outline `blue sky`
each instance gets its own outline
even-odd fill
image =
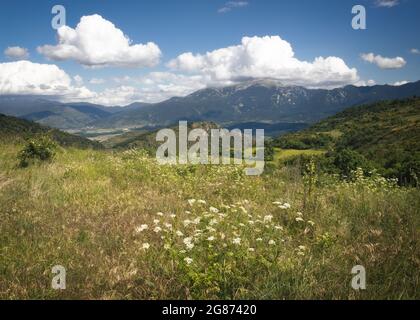
[[[278,77],[287,84],[307,85],[311,87],[323,87],[366,83],[371,80],[378,84],[420,80],[420,55],[411,49],[420,49],[420,18],[420,1],[414,0],[319,0],[272,0],[224,1],[214,0],[140,1],[124,0],[120,1],[104,0],[39,1],[2,0],[0,14],[0,51],[15,47],[29,50],[24,59],[33,63],[55,65],[71,79],[71,85],[64,80],[61,74],[52,86],[64,81],[64,85],[72,88],[65,93],[67,99],[82,99],[109,104],[125,104],[135,100],[158,101],[173,95],[183,95],[203,86],[235,83],[244,77],[260,78],[264,74],[255,70],[262,60],[243,49],[241,60],[224,67],[224,57],[215,62],[216,53],[204,59],[206,52],[241,45],[242,37],[253,37],[276,36],[289,44],[294,53],[293,67],[284,66],[280,58],[271,65],[264,64],[268,77]],[[66,9],[66,26],[75,29],[82,16],[100,15],[102,19],[111,22],[131,40],[130,45],[152,43],[158,47],[160,55],[146,61],[138,59],[126,65],[120,60],[116,61],[115,56],[104,58],[107,62],[99,66],[90,60],[68,53],[57,60],[57,47],[50,50],[37,50],[38,46],[57,46],[57,32],[51,26],[51,7],[61,3]],[[23,88],[36,87],[42,79],[32,79],[31,73],[49,73],[26,64],[20,78],[28,79],[25,87],[0,77],[0,94],[13,93],[29,93]],[[346,64],[338,78],[333,74],[313,83],[305,78],[321,72],[325,68],[334,74],[335,61],[321,68],[303,65],[303,61],[313,63],[316,57],[338,57]],[[353,30],[351,9],[356,4],[363,4],[367,11],[367,30]],[[22,59],[16,51],[0,56],[0,70],[4,75],[23,69],[10,64]],[[200,67],[193,68],[182,59],[174,61],[185,52],[192,52],[194,67],[199,61]],[[288,46],[277,38],[266,39],[268,51],[271,44],[278,44],[279,55]],[[122,85],[127,92],[119,99],[111,99]],[[295,72],[305,67],[304,75],[294,76]],[[45,82],[58,75],[53,69],[53,75],[46,77]],[[94,29],[96,25],[93,19],[88,28]],[[370,57],[363,59],[361,55],[371,53]],[[397,57],[403,58],[404,63],[398,63]],[[78,76],[79,84],[75,83],[74,76]],[[265,56],[264,51],[256,54]],[[7,69],[1,69],[8,62]]]

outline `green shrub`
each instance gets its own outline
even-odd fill
[[[275,152],[273,142],[272,140],[269,140],[265,142],[264,155],[264,156],[265,161],[272,161],[274,160],[274,156]]]
[[[367,172],[371,171],[373,168],[367,159],[361,154],[353,150],[347,148],[343,148],[336,151],[331,154],[333,160],[333,164],[340,172],[340,174],[346,177],[350,177],[352,172],[359,168],[363,169]]]
[[[18,158],[20,167],[24,168],[37,161],[48,161],[54,158],[57,146],[56,143],[48,136],[44,135],[42,136],[36,137],[28,141],[24,148],[19,152]]]

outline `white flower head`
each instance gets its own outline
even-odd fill
[[[177,232],[176,230],[176,235],[180,237],[184,236],[184,234],[182,232],[178,230]]]
[[[279,205],[279,208],[285,210],[292,208],[290,207],[292,206],[288,203],[284,203],[284,204]]]
[[[183,259],[185,260],[183,261],[185,261],[187,265],[190,265],[193,261],[193,259],[188,257],[187,257]]]
[[[143,251],[144,250],[148,250],[150,248],[150,244],[148,243],[143,243],[142,246]]]
[[[210,226],[217,224],[218,224],[218,223],[217,219],[211,219],[209,223]]]
[[[207,229],[205,230],[208,230],[210,232],[214,232],[218,231],[214,228],[210,226],[209,226],[205,228]]]
[[[188,237],[183,239],[184,244],[191,243],[193,239],[191,238],[193,237]]]
[[[140,233],[143,232],[143,231],[148,229],[148,225],[147,224],[143,224],[141,225],[135,229],[136,233]]]
[[[272,215],[266,215],[264,218],[264,222],[266,223],[270,223],[272,221],[273,217]]]
[[[249,212],[242,206],[238,208],[245,214],[246,214]]]
[[[241,243],[241,238],[238,237],[238,238],[233,239],[232,243],[233,241],[233,244],[240,245]]]
[[[193,239],[192,237],[188,237],[184,239],[183,242],[185,245],[188,251],[189,250],[190,250],[194,248]]]
[[[186,227],[192,223],[193,222],[188,219],[186,219],[186,221],[185,219],[183,223],[184,225]]]

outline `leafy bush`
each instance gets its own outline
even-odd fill
[[[301,155],[293,157],[282,162],[283,166],[296,166],[300,168],[300,172],[304,176],[308,173],[307,169],[309,164],[313,161],[316,168],[317,173],[337,175],[345,179],[351,179],[354,171],[360,168],[368,175],[373,170],[377,168],[361,154],[350,149],[345,148],[334,151],[330,151],[325,155],[318,156],[308,155]]]
[[[48,161],[54,158],[55,154],[55,151],[57,147],[56,143],[48,136],[43,135],[35,138],[28,141],[24,148],[20,151],[18,156],[19,162],[19,166],[23,168],[28,166],[35,161]]]
[[[272,161],[274,160],[274,156],[275,152],[274,147],[272,140],[269,140],[265,142],[264,155],[265,161]]]
[[[350,149],[345,148],[336,151],[331,154],[333,161],[334,166],[338,169],[343,176],[349,177],[353,171],[361,167],[365,171],[369,171],[374,168],[365,157],[359,153]]]

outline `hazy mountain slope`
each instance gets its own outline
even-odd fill
[[[33,137],[34,135],[47,133],[50,134],[53,139],[63,146],[69,146],[81,148],[91,148],[98,149],[102,148],[102,145],[84,138],[66,133],[56,129],[52,129],[30,121],[0,114],[0,140],[7,141],[14,140],[21,141]]]
[[[143,107],[139,110],[124,111],[93,123],[93,126],[104,128],[131,127],[147,125],[156,126],[165,126],[173,124],[180,120],[197,121],[213,121],[223,125],[247,122],[290,123],[312,123],[341,111],[348,107],[381,100],[403,98],[420,94],[420,82],[412,83],[399,87],[386,85],[369,87],[358,87],[350,86],[332,90],[308,89],[301,87],[285,87],[275,81],[255,81],[239,85],[222,88],[210,88],[201,90],[183,98],[173,98],[157,104]]]
[[[61,129],[70,129],[86,127],[89,123],[110,116],[113,112],[117,112],[115,108],[109,108],[97,105],[85,103],[68,103],[66,104],[55,101],[48,100],[42,97],[32,96],[0,96],[0,113],[35,121],[41,124]]]

